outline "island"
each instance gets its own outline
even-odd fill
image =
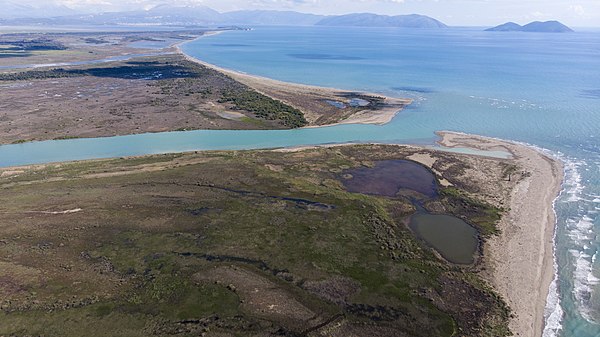
[[[414,14],[410,15],[399,15],[395,16],[381,15],[369,13],[358,13],[325,18],[317,22],[316,25],[321,26],[344,26],[367,27],[390,27],[413,28],[449,28],[445,24],[433,18],[427,16]]]
[[[548,21],[544,22],[536,21],[530,23],[523,26],[513,22],[509,22],[492,28],[486,29],[486,31],[501,32],[529,32],[552,33],[562,33],[573,32],[573,30],[565,25],[557,21]]]

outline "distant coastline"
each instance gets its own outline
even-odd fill
[[[335,97],[347,91],[339,89],[285,82],[272,79],[256,75],[248,74],[214,65],[187,54],[182,48],[182,46],[207,36],[212,36],[223,32],[219,31],[206,34],[190,41],[181,42],[173,45],[177,52],[183,56],[188,60],[220,72],[229,76],[238,81],[271,98],[281,100],[288,104],[304,110],[293,102],[284,100],[279,97],[272,94],[274,90],[278,91],[293,92],[299,95],[313,95],[316,93],[325,97]],[[304,111],[307,119],[313,122],[307,128],[330,126],[345,124],[366,124],[383,125],[389,123],[396,115],[402,111],[405,106],[412,103],[411,99],[394,98],[374,93],[359,92],[358,95],[364,95],[382,98],[384,102],[383,106],[370,109],[364,109],[336,121],[323,124],[318,124],[314,123],[316,117],[310,115],[310,112]]]

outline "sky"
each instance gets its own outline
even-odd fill
[[[558,20],[568,25],[576,27],[600,27],[600,0],[18,0],[19,3],[40,6],[52,3],[60,4],[82,11],[114,11],[150,8],[162,3],[177,5],[204,5],[221,12],[244,9],[261,9],[292,10],[309,13],[324,14],[344,14],[354,12],[368,12],[391,15],[402,14],[420,14],[432,16],[450,25],[476,25],[489,26],[511,21],[523,24],[532,21]]]

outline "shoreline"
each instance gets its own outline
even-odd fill
[[[554,203],[562,188],[564,167],[561,161],[547,156],[532,146],[498,139],[450,132],[438,132],[443,138],[439,141],[440,145],[452,147],[461,146],[469,146],[484,150],[501,147],[511,152],[521,168],[533,174],[520,180],[510,194],[509,199],[510,211],[503,216],[499,226],[501,235],[490,238],[484,245],[484,265],[487,271],[482,274],[505,299],[515,315],[510,321],[510,327],[515,336],[542,336],[545,323],[544,311],[551,284],[555,278],[554,251],[554,239],[556,223],[556,216],[554,210]]]
[[[284,90],[297,92],[300,95],[316,93],[323,96],[335,96],[341,93],[356,91],[287,82],[273,79],[257,75],[253,75],[222,67],[209,63],[187,54],[182,49],[182,45],[210,36],[221,34],[221,31],[210,34],[204,35],[190,41],[186,41],[174,44],[170,47],[175,49],[176,53],[182,56],[187,60],[201,65],[222,73],[268,97],[281,101],[298,109],[303,110],[291,102],[275,97],[268,92],[270,88],[283,88]],[[338,122],[319,125],[309,125],[301,128],[315,128],[349,124],[363,124],[384,125],[392,121],[397,114],[404,110],[404,107],[412,103],[412,99],[395,98],[375,93],[359,91],[358,94],[381,97],[388,106],[383,108],[361,110]],[[307,120],[312,123],[315,120],[305,111],[303,111]]]

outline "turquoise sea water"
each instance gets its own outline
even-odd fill
[[[188,54],[220,66],[286,81],[378,92],[393,96],[413,98],[416,102],[385,126],[352,125],[287,131],[194,131],[105,138],[56,141],[0,146],[0,166],[68,160],[204,149],[243,149],[357,141],[433,143],[435,130],[452,130],[510,139],[538,146],[563,159],[567,167],[563,192],[554,205],[558,216],[556,244],[558,279],[550,294],[547,308],[545,336],[600,337],[600,262],[597,258],[600,247],[600,108],[600,31],[584,31],[572,34],[502,33],[484,32],[478,29],[421,30],[294,27],[269,27],[246,31],[235,31],[203,38],[185,45],[183,49]]]

